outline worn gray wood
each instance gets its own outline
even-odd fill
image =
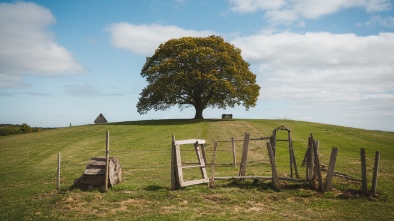
[[[175,141],[175,145],[193,144],[195,144],[197,142],[200,144],[205,144],[206,141],[201,139],[189,139],[187,140],[179,140]]]
[[[361,162],[361,166],[362,180],[362,190],[365,195],[368,195],[367,179],[366,166],[366,158],[365,149],[363,148],[360,149]]]
[[[211,178],[209,184],[209,186],[213,188],[214,187],[215,171],[215,160],[216,156],[217,148],[218,143],[216,142],[214,142],[214,146],[212,159],[211,166]]]
[[[313,182],[315,176],[314,171],[314,167],[315,167],[314,163],[314,159],[313,146],[314,140],[312,134],[311,134],[308,140],[308,148],[307,165],[307,181],[308,179],[311,183],[312,185],[312,180]]]
[[[324,192],[322,178],[320,164],[320,160],[318,154],[318,142],[317,140],[313,142],[313,143],[314,161],[316,173],[318,180],[318,191],[320,192]]]
[[[73,186],[83,188],[83,189],[91,187],[95,187],[104,186],[105,189],[106,181],[105,183],[106,177],[106,164],[102,164],[101,162],[106,163],[106,159],[105,155],[100,157],[95,157],[90,160],[86,167],[82,176],[76,179]],[[122,178],[121,173],[121,167],[120,163],[117,158],[109,157],[108,172],[108,177],[107,181],[109,186],[112,186],[118,183],[120,183]]]
[[[273,188],[278,190],[280,189],[280,185],[278,176],[276,168],[275,157],[273,153],[273,151],[270,143],[268,141],[267,144],[267,148],[270,161],[271,168],[272,174],[272,178]]]
[[[176,136],[172,135],[171,156],[171,163],[170,167],[171,181],[171,189],[173,190],[177,189],[177,177],[176,173],[177,169],[176,166],[176,162],[175,141],[175,137]]]
[[[291,155],[294,168],[295,174],[297,179],[299,179],[299,174],[297,165],[296,160],[296,159],[293,146],[293,142],[291,138],[290,137],[290,142],[289,140],[291,147]]]
[[[224,176],[222,177],[215,177],[215,180],[223,180],[242,179],[265,180],[272,180],[273,177],[271,176]],[[306,182],[306,180],[294,178],[284,177],[278,177],[279,180],[291,181],[298,182]]]
[[[173,135],[173,146],[174,150],[172,152],[174,155],[171,161],[175,164],[171,164],[177,169],[172,172],[171,182],[172,180],[171,189],[180,189],[181,187],[198,184],[203,183],[209,183],[209,179],[206,170],[206,164],[204,144],[205,144],[205,140],[197,139],[193,139],[176,141]],[[184,144],[193,144],[194,148],[198,161],[197,165],[188,165],[182,166],[180,146]],[[190,168],[199,168],[202,176],[202,179],[193,180],[185,181],[183,175],[183,169],[187,169]]]
[[[177,173],[177,178],[179,185],[179,187],[183,186],[181,184],[184,182],[183,177],[182,164],[180,150],[180,145],[178,144],[175,145],[176,151],[176,157]]]
[[[377,192],[377,183],[378,179],[379,165],[380,157],[380,153],[381,152],[377,151],[375,153],[375,161],[374,166],[373,179],[372,183],[371,194],[374,194],[374,196]]]
[[[338,150],[339,149],[334,147],[331,152],[329,165],[328,167],[328,171],[326,176],[325,185],[325,191],[329,191],[331,190],[332,180],[334,173],[334,172],[336,161]]]
[[[108,187],[109,171],[109,131],[107,131],[106,136],[106,162],[105,179],[105,191],[108,191]]]
[[[194,145],[199,166],[202,177],[207,180],[208,183],[209,181],[209,179],[206,170],[206,160],[204,156],[202,146],[199,145],[198,141],[196,141],[196,143]]]
[[[58,156],[58,160],[57,175],[57,190],[60,190],[60,174],[61,168],[60,170],[61,162],[61,155],[59,151]]]
[[[237,167],[236,160],[236,150],[234,137],[233,136],[231,140],[232,144],[232,147],[231,145],[232,149],[233,162],[233,166],[236,167]]]
[[[246,132],[245,131],[244,137],[244,141],[243,145],[242,156],[240,166],[239,176],[245,176],[246,174],[246,170],[247,160],[248,152],[249,142],[250,134]]]

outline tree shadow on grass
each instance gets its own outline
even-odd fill
[[[163,119],[159,120],[148,120],[134,121],[130,121],[111,123],[106,124],[109,125],[124,125],[143,126],[150,126],[155,125],[153,126],[170,125],[175,125],[194,124],[204,122],[208,122],[227,121],[231,121],[231,119]]]
[[[167,191],[168,188],[156,185],[152,185],[145,187],[144,190],[149,191],[158,191],[164,189],[166,189]]]

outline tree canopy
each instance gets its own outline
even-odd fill
[[[256,77],[249,69],[249,64],[243,60],[240,49],[224,41],[220,36],[211,36],[207,37],[185,37],[177,39],[172,39],[160,45],[152,57],[147,57],[146,62],[143,67],[141,72],[141,76],[147,79],[148,85],[141,91],[137,109],[140,114],[146,114],[150,109],[159,110],[164,110],[177,105],[182,109],[193,106],[196,110],[195,119],[203,119],[203,110],[209,107],[225,109],[227,106],[232,107],[242,105],[247,109],[255,106],[259,93],[260,87],[256,82]]]

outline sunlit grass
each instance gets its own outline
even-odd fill
[[[155,120],[72,127],[46,131],[38,133],[0,137],[0,147],[4,158],[0,162],[0,220],[95,220],[99,219],[114,220],[243,220],[311,220],[315,219],[336,220],[387,220],[394,216],[394,187],[391,185],[394,181],[393,171],[394,167],[394,133],[366,130],[287,120]],[[334,190],[329,193],[319,193],[300,183],[282,182],[282,189],[279,193],[272,189],[270,181],[261,181],[256,183],[251,180],[240,182],[222,181],[216,180],[214,190],[204,185],[191,186],[178,191],[171,191],[170,166],[171,135],[175,135],[177,140],[196,138],[206,140],[207,160],[209,165],[212,159],[213,142],[218,141],[218,148],[215,169],[215,176],[238,176],[244,132],[249,132],[251,138],[268,137],[280,124],[290,128],[300,176],[305,178],[305,168],[300,167],[306,149],[308,136],[312,133],[315,138],[320,141],[321,163],[328,164],[332,146],[339,148],[336,170],[360,179],[360,148],[366,148],[369,189],[371,185],[373,163],[375,151],[380,151],[381,155],[380,176],[378,182],[378,197],[365,197],[359,194],[360,184],[334,178],[333,184]],[[105,155],[105,132],[110,130],[110,155],[118,158],[122,166],[123,181],[104,194],[101,188],[85,191],[71,188],[75,178],[81,176],[90,157]],[[247,175],[265,176],[271,174],[266,145],[267,140],[254,140],[250,142],[247,169]],[[289,176],[289,159],[287,142],[278,142],[277,155],[277,163],[278,173],[282,176]],[[192,146],[182,146],[182,162],[196,161]],[[57,153],[61,152],[61,190],[56,190]],[[237,158],[238,167],[232,167],[231,136],[236,140]],[[185,176],[191,179],[199,176],[199,170],[185,170]],[[287,131],[278,131],[278,139],[287,139]],[[211,176],[211,168],[207,167],[208,175]]]

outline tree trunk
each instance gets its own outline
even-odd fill
[[[200,106],[195,106],[195,109],[196,111],[194,119],[204,119],[203,116],[203,110],[205,109]]]

